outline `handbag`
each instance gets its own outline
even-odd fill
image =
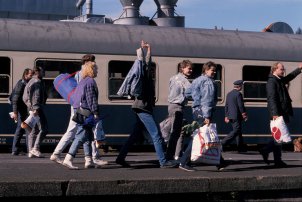
[[[291,139],[289,131],[287,126],[283,118],[283,116],[280,116],[274,120],[271,120],[270,123],[270,127],[272,135],[274,139],[277,143],[286,143],[291,142]]]
[[[71,74],[65,73],[58,75],[53,82],[54,86],[56,90],[69,104],[73,105],[74,101],[74,93],[76,89],[77,85],[77,82],[75,78],[73,76],[78,72],[75,72]]]
[[[76,109],[74,114],[72,118],[73,121],[84,126],[94,127],[96,124],[96,119],[95,121],[94,116],[90,111],[90,110],[85,109],[81,107],[80,107]]]

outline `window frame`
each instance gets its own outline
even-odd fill
[[[0,93],[0,99],[7,99],[10,95],[11,94],[13,89],[12,80],[12,73],[13,75],[12,69],[12,65],[13,63],[11,58],[7,56],[0,56],[1,61],[3,58],[8,59],[9,64],[8,65],[9,74],[5,73],[0,73],[0,77],[8,77],[8,83],[7,92]]]
[[[120,86],[116,88],[118,92],[118,90],[121,86],[130,70],[133,65],[135,61],[131,60],[125,60],[113,59],[115,60],[111,60],[106,64],[108,64],[107,73],[108,73],[107,82],[107,99],[111,102],[121,102],[121,101],[125,102],[130,101],[128,102],[133,102],[134,99],[128,96],[123,96],[121,97],[115,94],[111,94],[111,91],[113,91],[113,89],[111,89],[110,81],[116,79],[122,80]],[[154,69],[154,73],[155,75],[153,77],[154,83],[155,97],[156,102],[158,98],[158,93],[157,95],[158,89],[158,65],[153,61],[152,60],[151,64]],[[110,70],[114,68],[119,69],[122,64],[114,64],[120,66],[111,66],[111,63],[124,63],[126,62],[130,64],[127,64],[127,68],[129,68],[129,70],[124,72],[112,72]],[[122,74],[122,77],[116,77],[110,76],[115,73],[117,73]],[[123,76],[123,73],[126,74]]]
[[[37,66],[37,65],[42,67],[45,75],[46,71],[47,73],[47,69],[45,69],[45,66],[41,65],[38,64],[38,61],[42,61],[43,63],[52,62],[69,62],[78,63],[79,67],[74,69],[78,69],[74,71],[66,72],[60,71],[60,68],[58,68],[59,72],[59,74],[54,76],[54,77],[44,75],[43,79],[45,84],[46,84],[46,81],[52,81],[53,84],[53,82],[57,76],[64,73],[68,73],[70,74],[81,70],[82,62],[81,64],[81,59],[74,59],[56,58],[36,58],[34,62],[34,65]],[[59,94],[60,98],[57,97],[53,98],[49,97],[48,96],[47,101],[58,102],[66,102],[58,92],[53,88],[52,92],[53,91],[55,91],[58,96]],[[67,66],[66,69],[68,69]],[[47,88],[46,90],[48,90]],[[46,88],[46,85],[45,86]]]
[[[242,68],[242,78],[244,81],[243,87],[242,89],[242,93],[244,101],[249,102],[267,102],[266,89],[266,85],[269,73],[270,73],[271,67],[266,65],[243,65]],[[251,90],[247,90],[247,85],[250,84],[258,84],[262,85],[265,84],[264,87],[259,86],[256,90],[258,93],[265,92],[265,96],[263,97],[256,97],[258,96],[252,97],[246,97],[248,91],[250,94]],[[246,68],[251,68],[254,70],[255,68],[259,68],[263,69],[266,68],[266,70],[261,70],[259,70],[263,72],[263,75],[259,74],[251,73],[245,73],[246,69],[245,71]],[[245,75],[254,76],[259,76],[259,75],[264,78],[266,78],[261,80],[261,78],[257,80],[253,80],[247,79]],[[264,74],[265,71],[268,73]]]

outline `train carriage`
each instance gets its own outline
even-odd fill
[[[108,115],[104,121],[104,128],[108,138],[108,144],[119,145],[123,143],[130,132],[135,118],[134,114],[131,110],[132,101],[125,97],[118,97],[116,93],[136,58],[136,50],[142,38],[152,45],[153,74],[156,91],[156,104],[154,115],[157,122],[163,120],[167,114],[167,102],[169,78],[177,72],[177,63],[185,59],[190,59],[194,63],[193,79],[200,75],[202,65],[210,59],[219,65],[215,79],[219,87],[219,100],[214,117],[220,137],[224,136],[231,130],[230,126],[224,123],[224,108],[226,94],[232,89],[234,80],[241,79],[245,81],[243,90],[243,94],[249,117],[243,128],[243,134],[246,142],[254,144],[263,143],[270,136],[265,86],[270,67],[275,61],[283,61],[287,72],[292,71],[302,59],[302,35],[218,30],[130,25],[94,24],[75,22],[62,22],[27,20],[0,19],[0,145],[11,145],[15,128],[14,122],[8,117],[11,107],[7,101],[13,87],[22,76],[23,70],[38,65],[45,69],[45,83],[47,87],[48,99],[45,109],[49,125],[49,133],[44,143],[54,145],[66,130],[69,121],[70,107],[54,89],[52,83],[55,77],[61,73],[70,73],[80,70],[80,60],[83,55],[89,53],[95,54],[97,63],[99,67],[99,73],[96,79],[100,92],[99,100],[101,113]],[[290,83],[289,91],[293,101],[294,117],[290,124],[290,132],[295,136],[301,136],[302,130],[302,76],[298,77]],[[191,122],[190,101],[186,109],[185,117]]]

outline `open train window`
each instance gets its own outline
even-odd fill
[[[258,102],[262,102],[267,100],[266,91],[266,85],[268,77],[271,67],[269,66],[260,66],[247,65],[243,66],[243,81],[244,79],[243,94],[244,100],[249,101]]]
[[[109,91],[108,98],[111,100],[125,100],[130,99],[126,96],[121,97],[117,95],[117,93],[122,84],[131,68],[134,62],[135,61],[111,61],[109,62],[108,75],[109,75],[108,80],[108,93]],[[154,82],[154,86],[155,88],[156,74],[156,65],[155,63],[151,63],[152,71],[152,77]]]
[[[53,80],[54,82],[55,77],[62,73],[73,73],[80,70],[81,68],[81,61],[79,60],[66,60],[46,59],[37,59],[35,63],[37,63],[34,65],[42,67],[45,73],[45,75],[43,79],[45,84],[46,92],[47,90],[48,99],[62,99],[62,98],[55,89],[53,85]]]
[[[217,85],[217,92],[218,100],[221,101],[222,99],[222,65],[218,64],[217,63],[216,74],[214,78],[214,79]],[[189,78],[190,82],[191,82],[202,74],[202,68],[204,64],[202,63],[193,63],[193,69],[192,74],[190,80]],[[191,98],[190,100],[192,100]]]
[[[10,58],[6,57],[0,57],[0,92],[0,98],[7,98],[9,95],[10,84],[11,78],[11,62]]]

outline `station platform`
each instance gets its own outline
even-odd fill
[[[290,152],[283,152],[282,159],[289,165],[285,168],[276,168],[272,165],[266,165],[263,161],[261,155],[255,151],[249,151],[244,153],[224,152],[223,156],[230,164],[222,171],[217,171],[216,166],[210,165],[192,164],[198,170],[194,172],[184,171],[178,168],[160,168],[156,157],[155,152],[130,152],[126,160],[131,164],[131,168],[123,168],[119,165],[115,164],[116,152],[105,153],[103,159],[108,160],[110,164],[97,169],[84,169],[84,159],[83,154],[79,153],[74,160],[75,165],[80,167],[80,170],[71,170],[59,164],[50,161],[50,153],[46,153],[44,158],[29,158],[25,155],[21,156],[13,156],[8,153],[0,153],[0,199],[11,200],[27,198],[40,200],[46,198],[73,200],[78,199],[82,200],[91,199],[103,200],[142,201],[165,201],[176,198],[186,200],[195,201],[195,199],[203,199],[201,201],[302,201],[302,153]],[[272,153],[268,159],[272,161]]]

